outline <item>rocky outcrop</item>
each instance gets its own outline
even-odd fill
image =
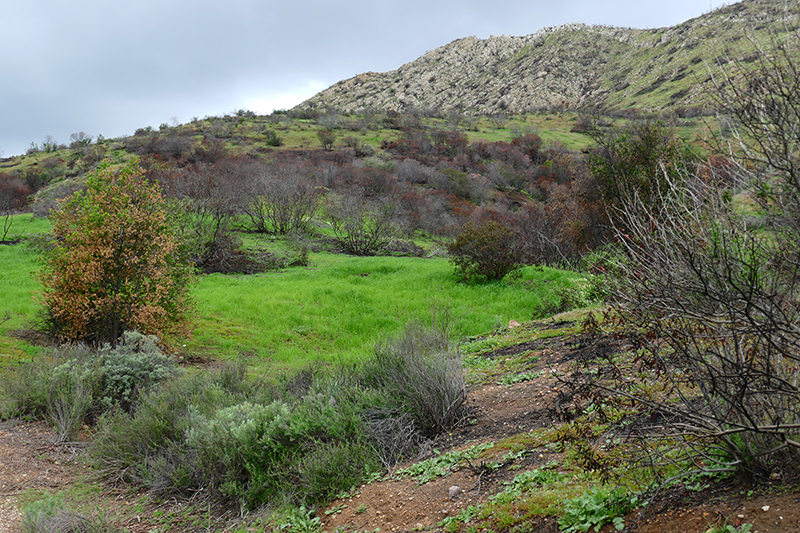
[[[703,105],[702,97],[710,66],[717,64],[721,55],[747,37],[786,25],[797,28],[799,7],[780,0],[746,0],[717,10],[674,27],[646,30],[577,24],[546,28],[527,36],[493,36],[487,39],[469,37],[456,40],[392,71],[384,73],[369,72],[339,82],[297,107],[302,108],[331,108],[343,112],[354,112],[369,108],[403,111],[409,108],[458,109],[466,113],[487,114],[528,112],[547,106],[584,107],[639,107],[656,109],[671,106]]]

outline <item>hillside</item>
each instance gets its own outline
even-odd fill
[[[493,36],[487,39],[469,37],[456,40],[392,71],[384,73],[369,72],[338,82],[297,107],[304,109],[333,108],[347,113],[369,108],[401,111],[411,108],[455,108],[470,114],[523,113],[542,108],[581,108],[594,107],[624,109],[632,107],[659,110],[669,107],[704,107],[702,96],[708,77],[707,64],[739,59],[752,60],[739,45],[749,36],[761,41],[769,32],[780,32],[787,28],[798,28],[800,5],[782,0],[745,0],[669,28],[637,29],[573,24],[544,28],[528,36]],[[735,45],[738,56],[731,56],[726,47]]]

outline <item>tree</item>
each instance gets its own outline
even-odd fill
[[[336,132],[329,130],[319,130],[317,133],[318,138],[324,150],[331,151],[335,142],[336,138]]]
[[[114,345],[125,331],[136,330],[149,334],[161,335],[178,331],[185,325],[190,309],[188,286],[191,279],[191,268],[178,259],[179,243],[168,220],[164,199],[157,185],[147,183],[139,166],[131,165],[116,171],[105,165],[86,178],[86,189],[68,198],[52,216],[54,244],[42,254],[43,269],[38,277],[42,283],[46,326],[56,337],[66,341],[85,341],[96,344],[108,342]]]

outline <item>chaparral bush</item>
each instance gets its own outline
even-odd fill
[[[191,276],[191,269],[179,260],[179,243],[168,220],[165,201],[157,186],[146,182],[140,167],[128,166],[117,172],[107,166],[86,177],[86,190],[74,193],[52,216],[54,241],[52,246],[44,251],[42,258],[43,267],[38,277],[43,285],[42,301],[47,330],[58,338],[68,341],[107,342],[115,344],[124,331],[136,329],[148,334],[164,334],[178,331],[185,325],[190,309],[188,286]]]
[[[501,279],[510,272],[520,267],[521,253],[517,237],[514,231],[501,223],[491,220],[479,225],[470,222],[466,223],[457,237],[448,247],[448,251],[451,257],[450,261],[454,265],[456,276],[465,281],[480,280],[497,280]]]

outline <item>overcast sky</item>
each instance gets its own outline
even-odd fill
[[[4,157],[24,153],[32,142],[40,144],[48,135],[60,143],[68,143],[70,134],[80,131],[109,138],[132,134],[138,128],[247,109],[266,114],[276,109],[288,109],[338,81],[367,71],[388,72],[450,41],[466,36],[529,35],[544,27],[577,22],[639,28],[668,27],[734,2],[730,0],[465,0],[127,0],[0,0],[0,151]]]

